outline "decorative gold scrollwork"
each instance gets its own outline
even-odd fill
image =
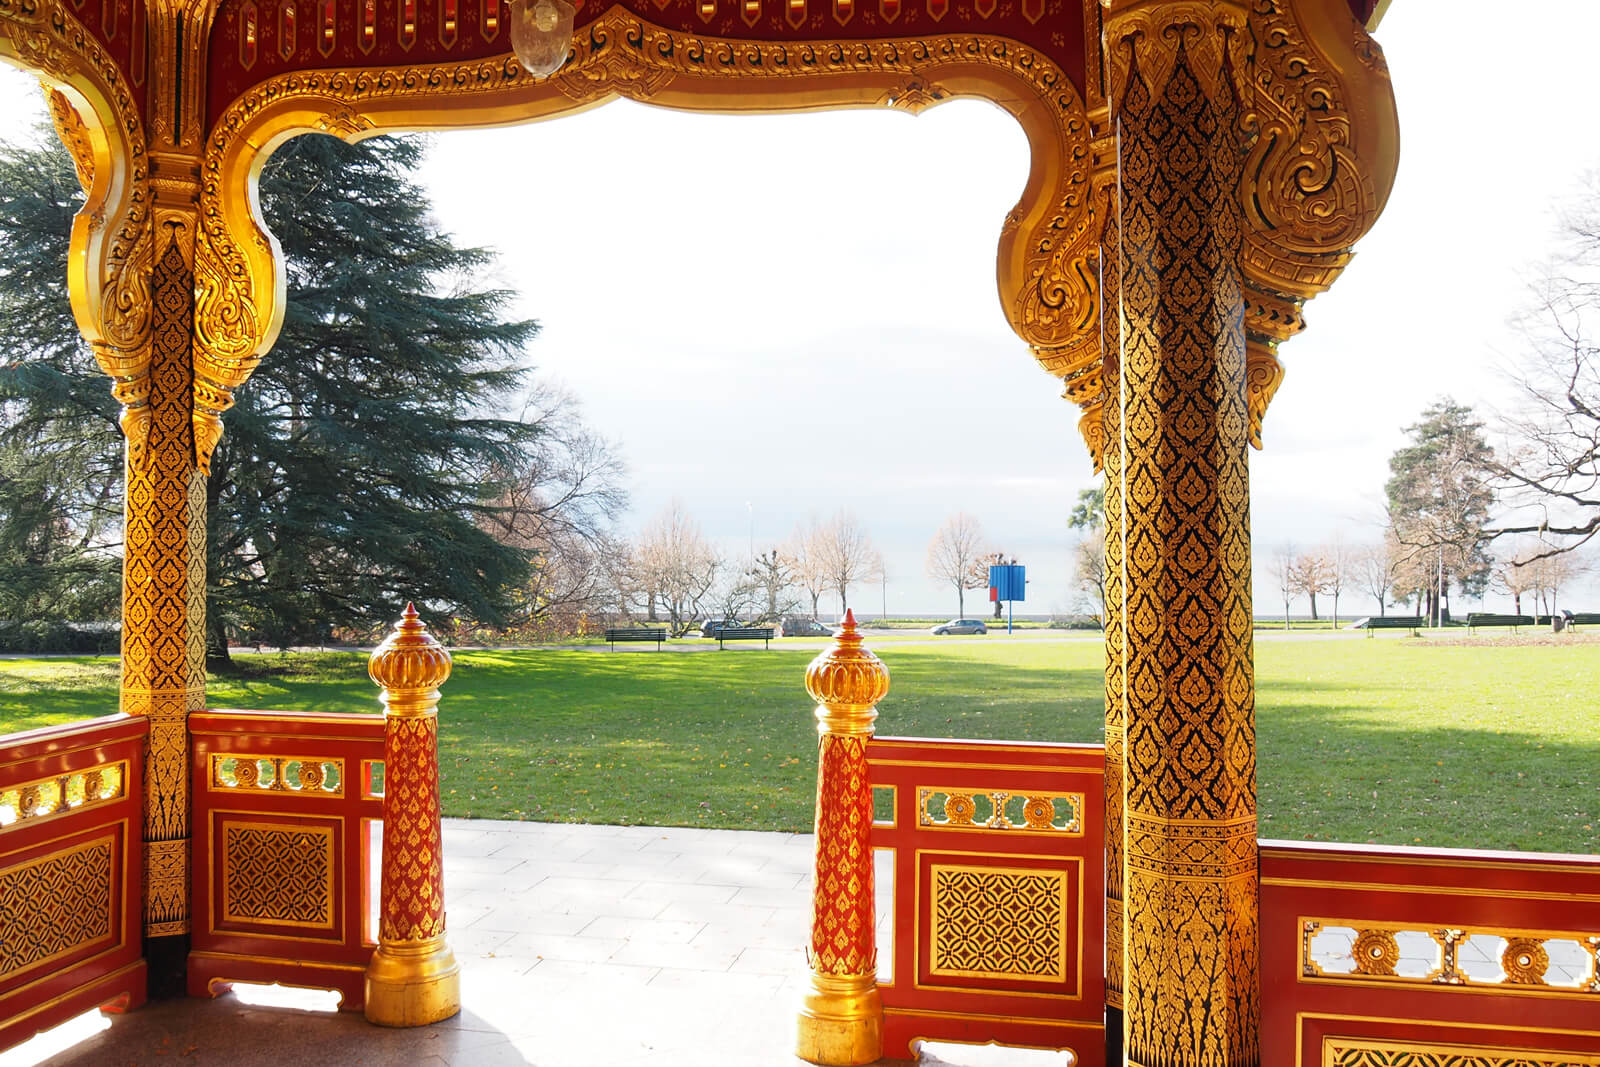
[[[1006,791],[952,787],[922,786],[917,789],[918,825],[925,828],[1038,832],[1074,835],[1081,834],[1084,795],[1080,793],[1038,793],[1016,794]]]
[[[1352,949],[1356,969],[1359,974],[1393,976],[1399,959],[1399,946],[1393,934],[1385,930],[1363,930],[1358,934]]]

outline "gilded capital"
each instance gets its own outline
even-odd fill
[[[816,711],[819,733],[870,734],[877,714],[875,706],[890,690],[889,670],[876,655],[864,647],[852,611],[847,610],[846,617],[833,645],[811,662],[807,669],[805,679],[807,691],[818,704]]]
[[[428,713],[438,701],[438,689],[450,675],[452,663],[449,653],[429,632],[412,605],[408,603],[404,615],[387,638],[372,654],[369,661],[369,677],[385,690],[383,700],[390,715],[419,715]]]

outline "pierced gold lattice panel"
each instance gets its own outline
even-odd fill
[[[334,898],[335,845],[333,827],[255,823],[225,823],[223,828],[222,855],[222,921],[329,929],[334,925]]]
[[[1356,1038],[1324,1037],[1321,1067],[1600,1067],[1600,1055],[1581,1054],[1496,1047],[1426,1044]]]
[[[1016,979],[1061,982],[1068,978],[1067,929],[1070,885],[1066,871],[933,865],[931,869],[931,976]]]
[[[0,978],[43,964],[76,950],[112,938],[115,899],[113,858],[116,847],[110,835],[0,872]]]

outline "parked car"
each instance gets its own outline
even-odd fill
[[[834,629],[813,619],[797,617],[786,617],[781,622],[779,635],[787,637],[798,636],[813,636],[829,637],[834,636]]]
[[[953,619],[932,628],[931,633],[935,635],[960,634],[987,634],[987,627],[983,621],[975,619]]]
[[[705,620],[700,626],[700,633],[702,637],[712,638],[717,637],[722,629],[742,626],[743,624],[735,619]]]

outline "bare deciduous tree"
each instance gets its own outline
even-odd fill
[[[924,569],[929,579],[954,585],[958,593],[958,617],[964,617],[964,594],[968,589],[987,588],[988,575],[981,563],[986,552],[984,535],[979,521],[968,513],[958,512],[945,521],[928,545]]]
[[[1331,568],[1324,549],[1314,549],[1298,555],[1293,560],[1291,577],[1296,591],[1308,597],[1312,620],[1319,619],[1316,596],[1329,590]]]
[[[1284,543],[1276,548],[1268,559],[1267,570],[1269,574],[1275,581],[1283,598],[1284,610],[1284,630],[1290,629],[1290,608],[1293,596],[1299,589],[1299,581],[1297,573],[1297,552],[1292,544]]]
[[[634,569],[639,587],[650,603],[665,609],[673,634],[680,637],[703,612],[716,585],[721,566],[720,556],[704,537],[699,524],[686,514],[681,501],[674,500],[642,533],[634,553]]]
[[[868,534],[854,515],[841,510],[830,520],[819,527],[819,559],[827,587],[839,595],[841,616],[848,610],[848,588],[874,576],[873,564],[877,554]]]
[[[798,602],[793,592],[797,577],[795,561],[781,549],[775,547],[765,552],[758,554],[745,575],[763,604],[764,620],[775,621],[794,610]]]
[[[1519,395],[1517,409],[1500,422],[1508,441],[1491,466],[1511,513],[1489,532],[1493,534],[1536,534],[1542,543],[1536,554],[1547,557],[1571,550],[1600,535],[1600,344],[1587,326],[1600,312],[1600,173],[1588,174],[1585,193],[1564,217],[1557,253],[1534,286],[1530,307],[1520,321],[1527,348],[1513,379]]]
[[[804,589],[811,602],[811,616],[814,621],[819,619],[819,602],[828,585],[825,563],[825,541],[822,524],[813,515],[804,526],[797,525],[784,551],[785,555],[792,560],[795,583]]]
[[[1361,590],[1373,596],[1378,605],[1380,618],[1385,615],[1394,578],[1394,567],[1388,541],[1382,541],[1375,544],[1362,544],[1349,550],[1350,568],[1354,580]]]

